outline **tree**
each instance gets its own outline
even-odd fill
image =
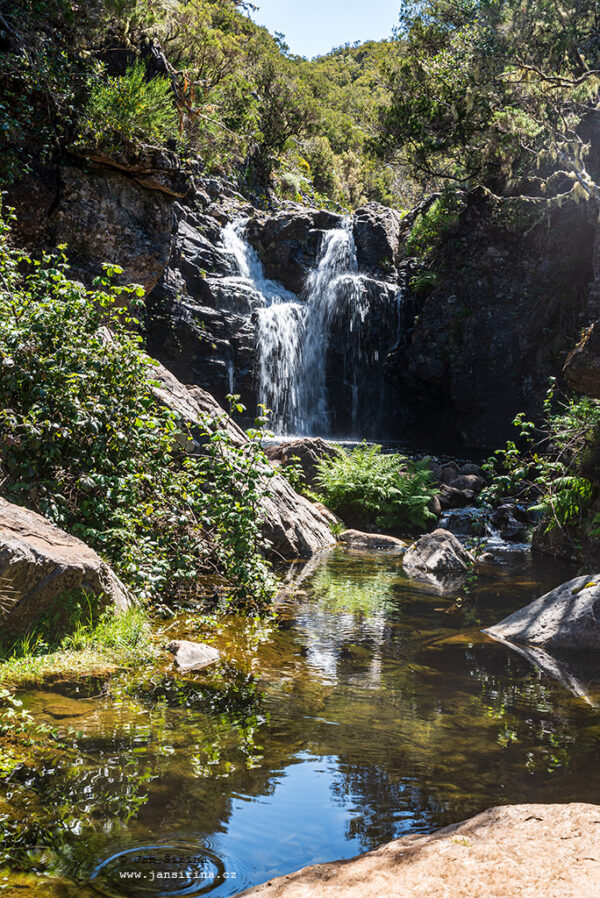
[[[600,7],[597,1],[576,0],[567,13],[556,0],[417,0],[406,5],[395,37],[397,53],[387,70],[393,99],[382,116],[378,143],[380,152],[403,155],[418,175],[467,187],[478,185],[497,195],[517,194],[537,200],[559,199],[578,191],[600,203],[600,191],[594,175],[588,169],[590,116],[597,111],[600,67]]]

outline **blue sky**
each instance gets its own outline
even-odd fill
[[[276,31],[284,34],[292,52],[310,58],[327,52],[334,47],[349,42],[362,41],[389,37],[392,29],[397,23],[401,0],[252,0],[260,8],[251,15],[258,24],[266,26],[272,33]]]

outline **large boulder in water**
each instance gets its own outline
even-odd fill
[[[449,826],[430,834],[415,833],[404,836],[358,857],[312,866],[270,881],[241,893],[239,898],[342,898],[417,898],[487,898],[492,895],[507,898],[589,898],[598,894],[598,871],[600,863],[600,812],[597,805],[581,803],[563,804],[525,804],[491,808],[469,820]]]
[[[270,544],[273,553],[287,560],[302,557],[310,557],[335,543],[327,519],[305,498],[297,494],[282,476],[277,474],[265,480],[265,492],[261,502],[263,515],[262,528],[263,534]],[[246,435],[218,404],[212,396],[200,387],[183,385],[161,364],[152,369],[155,395],[163,404],[172,409],[202,443],[206,418],[221,421],[220,426],[226,430],[234,445],[243,446],[247,441]],[[197,443],[193,439],[183,445],[191,451],[196,451]]]
[[[406,552],[403,559],[403,567],[410,576],[412,570],[435,574],[447,572],[466,572],[475,560],[473,556],[452,533],[442,529],[437,529],[432,532],[421,537]]]
[[[266,451],[267,457],[273,462],[285,466],[296,463],[301,467],[307,486],[313,486],[316,480],[318,465],[323,458],[333,458],[341,455],[343,450],[338,446],[327,442],[320,437],[304,437],[279,443],[275,443],[267,446]]]
[[[512,614],[496,625],[484,631],[495,638],[518,643],[528,643],[555,648],[600,651],[600,573],[578,577],[565,583]]]
[[[40,618],[49,611],[57,612],[56,603],[67,592],[78,589],[88,591],[120,610],[130,607],[131,599],[125,587],[112,570],[93,550],[80,540],[66,533],[38,514],[0,498],[0,625],[3,629],[22,632],[33,627]]]

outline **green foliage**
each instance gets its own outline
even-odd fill
[[[427,528],[435,517],[426,507],[435,493],[432,474],[423,462],[412,461],[398,454],[382,455],[381,446],[364,444],[331,458],[324,458],[319,462],[317,480],[324,504],[347,521],[357,521],[366,524],[374,523],[383,529],[405,529],[410,530]]]
[[[88,100],[81,123],[81,140],[91,140],[102,145],[111,145],[138,140],[150,143],[162,143],[176,132],[178,117],[169,80],[160,77],[148,78],[144,63],[136,63],[123,76],[103,78],[95,76],[92,81]]]
[[[586,469],[590,449],[597,441],[600,425],[600,402],[587,398],[570,398],[555,407],[555,385],[553,379],[546,397],[544,421],[539,428],[519,414],[513,422],[520,432],[516,441],[509,441],[505,447],[497,451],[484,467],[492,478],[492,483],[482,494],[483,501],[493,503],[507,496],[529,502],[531,509],[541,512],[549,530],[584,522],[598,491],[596,482],[598,471],[592,481]]]
[[[464,186],[484,185],[498,194],[523,191],[534,197],[557,196],[572,186],[585,192],[585,178],[577,178],[588,149],[576,131],[596,102],[600,59],[597,5],[577,0],[566,10],[559,0],[534,0],[525,4],[517,0],[413,0],[404,4],[396,37],[396,54],[388,58],[387,69],[391,101],[380,120],[379,150],[405,160],[416,176],[434,185],[446,180]],[[557,167],[563,170],[562,178],[553,176]]]
[[[181,432],[175,414],[160,405],[153,395],[152,362],[143,351],[135,320],[125,303],[138,304],[142,288],[113,286],[111,278],[122,270],[107,265],[93,292],[69,278],[64,257],[47,255],[35,262],[10,246],[8,224],[0,223],[0,437],[3,490],[10,500],[34,508],[95,548],[108,560],[139,598],[167,601],[194,588],[199,574],[213,568],[216,550],[219,574],[235,578],[230,591],[236,600],[264,601],[272,590],[272,581],[265,576],[264,562],[258,557],[259,541],[257,534],[259,481],[269,464],[262,460],[258,433],[251,434],[248,444],[240,448],[223,427],[214,433],[212,420],[207,420],[198,435],[209,447],[205,455],[189,457],[180,447],[191,439]]]
[[[426,262],[430,261],[443,238],[457,221],[463,200],[462,196],[452,189],[445,189],[442,193],[423,214],[419,215],[406,241],[407,252]]]

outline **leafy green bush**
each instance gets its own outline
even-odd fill
[[[95,76],[91,83],[90,95],[83,116],[81,138],[85,140],[93,138],[96,143],[104,144],[121,143],[125,141],[141,140],[150,143],[161,143],[177,132],[178,114],[174,104],[170,81],[160,77],[147,79],[145,64],[137,63],[122,76],[104,78]]]
[[[427,211],[418,217],[406,242],[407,250],[409,254],[416,256],[424,261],[430,261],[435,251],[446,233],[457,222],[462,202],[461,194],[448,187],[432,204]]]
[[[325,504],[348,523],[359,525],[375,525],[384,529],[403,529],[410,530],[426,528],[435,517],[428,509],[428,504],[435,493],[432,474],[423,462],[413,461],[401,455],[393,454],[383,455],[381,446],[364,444],[331,458],[324,458],[319,462],[317,480]]]
[[[503,449],[497,450],[484,467],[492,478],[491,484],[482,494],[482,500],[492,504],[509,496],[529,503],[532,510],[541,512],[549,530],[583,522],[598,492],[596,482],[600,477],[600,460],[596,458],[600,421],[600,402],[586,397],[569,398],[556,406],[554,400],[555,384],[552,378],[544,405],[544,419],[539,427],[519,413],[513,422],[520,432],[517,440],[509,441]]]
[[[152,362],[143,351],[135,320],[123,302],[140,302],[141,288],[112,286],[110,276],[122,270],[109,266],[93,292],[69,278],[65,257],[45,255],[40,263],[10,247],[8,224],[0,221],[0,482],[8,499],[35,509],[94,547],[113,567],[139,597],[164,601],[196,589],[198,575],[209,570],[233,579],[228,592],[234,599],[262,603],[272,595],[273,581],[259,551],[258,506],[269,467],[259,447],[259,434],[253,434],[247,446],[235,446],[223,427],[208,417],[198,436],[206,448],[200,456],[187,456],[181,449],[182,437],[175,414],[158,404],[152,392]]]

